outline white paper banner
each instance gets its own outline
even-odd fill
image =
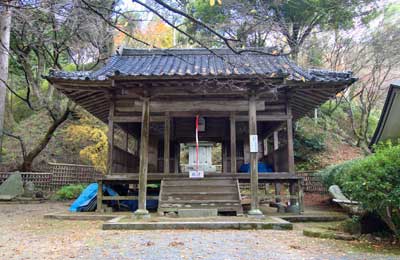
[[[250,152],[253,153],[257,153],[258,151],[258,136],[256,135],[250,135]]]

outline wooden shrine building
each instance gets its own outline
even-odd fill
[[[350,72],[338,72],[302,69],[285,56],[267,54],[267,49],[247,49],[238,54],[226,49],[164,49],[123,49],[121,53],[110,58],[106,65],[97,71],[75,72],[64,72],[54,71],[46,78],[62,93],[109,126],[108,172],[98,183],[123,183],[138,184],[138,196],[103,197],[100,187],[98,199],[98,210],[102,209],[102,201],[121,199],[138,199],[139,207],[135,214],[146,214],[146,183],[161,183],[158,208],[160,212],[176,211],[180,208],[216,207],[220,211],[235,211],[242,214],[240,183],[250,183],[250,194],[251,208],[248,214],[262,214],[259,210],[258,189],[260,183],[274,183],[278,202],[280,184],[287,184],[290,192],[290,205],[296,204],[302,211],[302,199],[301,178],[294,175],[293,122],[305,115],[352,84],[355,80]],[[206,172],[203,179],[190,179],[187,172],[182,172],[180,151],[183,144],[195,142],[195,119],[197,115],[201,117],[202,127],[198,140],[218,144],[222,147],[220,171]],[[259,163],[268,164],[273,171],[268,173],[258,173]],[[241,172],[247,165],[250,173]],[[140,145],[135,146],[133,140],[139,140]]]

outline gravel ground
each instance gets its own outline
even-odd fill
[[[309,238],[301,235],[302,224],[296,224],[294,231],[274,231],[270,230],[258,231],[132,231],[101,231],[102,222],[80,221],[64,221],[43,219],[43,214],[65,210],[67,205],[60,203],[44,203],[42,204],[0,204],[0,259],[142,259],[150,260],[173,259],[214,259],[218,260],[231,259],[400,259],[400,256],[386,255],[376,252],[370,253],[362,252],[356,249],[355,242],[349,242]]]

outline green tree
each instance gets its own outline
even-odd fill
[[[50,69],[64,69],[72,62],[78,68],[80,64],[89,62],[84,58],[90,56],[98,58],[96,63],[109,56],[112,43],[112,32],[104,20],[110,14],[106,8],[98,10],[102,17],[90,10],[82,3],[73,3],[69,0],[56,1],[48,0],[40,2],[40,7],[34,2],[16,2],[16,7],[13,6],[13,17],[11,31],[10,50],[9,54],[13,65],[10,72],[11,78],[8,88],[16,98],[24,102],[25,106],[31,109],[32,114],[44,110],[52,120],[46,131],[34,146],[26,146],[22,137],[13,135],[11,128],[7,135],[19,140],[23,159],[19,166],[20,171],[32,171],[33,161],[47,145],[60,125],[67,120],[74,106],[71,102],[67,100],[43,79],[42,75],[47,75]],[[4,4],[0,4],[0,8],[4,8]],[[110,2],[111,9],[114,2]],[[99,4],[98,1],[90,2]],[[102,2],[104,6],[108,3]]]

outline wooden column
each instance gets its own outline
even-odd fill
[[[274,131],[273,136],[273,159],[274,171],[277,172],[278,170],[278,160],[277,151],[279,148],[279,133],[278,131]]]
[[[113,98],[110,103],[109,113],[108,124],[108,131],[107,135],[108,139],[108,149],[107,168],[107,174],[112,174],[113,161],[114,145],[114,124],[113,120],[115,107],[115,101]]]
[[[290,116],[288,120],[287,118],[287,147],[288,167],[288,172],[293,174],[295,172],[294,159],[294,155],[293,138],[293,134],[292,117],[291,108],[289,102],[287,105],[287,115]]]
[[[134,214],[140,216],[148,216],[148,212],[146,208],[147,181],[148,163],[149,138],[150,116],[150,101],[148,97],[143,100],[142,111],[141,138],[140,147],[140,151],[139,174],[139,189],[138,208]]]
[[[287,147],[288,167],[288,172],[292,174],[296,173],[295,172],[294,159],[293,134],[292,117],[291,108],[291,107],[288,100],[287,107],[287,115],[290,116],[287,120]],[[289,189],[289,190],[291,197],[290,201],[290,205],[295,205],[297,201],[295,198],[292,197],[296,196],[296,186],[296,184],[290,184]]]
[[[129,166],[128,168],[130,158],[129,158],[128,154],[129,155],[128,149],[129,143],[129,137],[128,132],[125,132],[125,136],[124,149],[126,153],[125,158],[126,156],[125,161],[125,170],[128,174],[129,170]]]
[[[174,146],[174,173],[179,173],[180,171],[179,167],[180,165],[180,145],[179,143],[175,143]]]
[[[277,158],[278,160],[277,151],[279,148],[279,138],[278,131],[274,131],[273,136],[273,157],[274,171],[277,172],[278,170],[278,163]],[[281,202],[281,184],[279,183],[274,183],[275,189],[275,200],[277,203]]]
[[[298,180],[298,194],[299,206],[299,210],[300,214],[304,212],[304,197],[303,184],[303,180]]]
[[[237,155],[236,148],[236,122],[235,113],[231,113],[230,118],[230,150],[231,168],[231,173],[237,173],[237,164],[236,153]]]
[[[250,159],[251,189],[251,208],[247,215],[262,215],[262,213],[258,207],[258,148],[258,142],[252,142],[252,137],[257,135],[257,129],[256,106],[256,98],[254,94],[251,94],[249,98],[249,133],[250,155]]]
[[[102,180],[98,180],[97,183],[98,183],[97,200],[97,206],[96,210],[97,212],[101,212],[103,211],[102,207],[103,195],[102,183],[103,184]]]
[[[170,173],[170,134],[171,124],[170,120],[169,113],[166,113],[164,124],[164,173],[166,174]]]
[[[222,173],[227,173],[227,164],[228,166],[227,157],[227,143],[226,141],[222,141],[221,145],[222,151]]]

